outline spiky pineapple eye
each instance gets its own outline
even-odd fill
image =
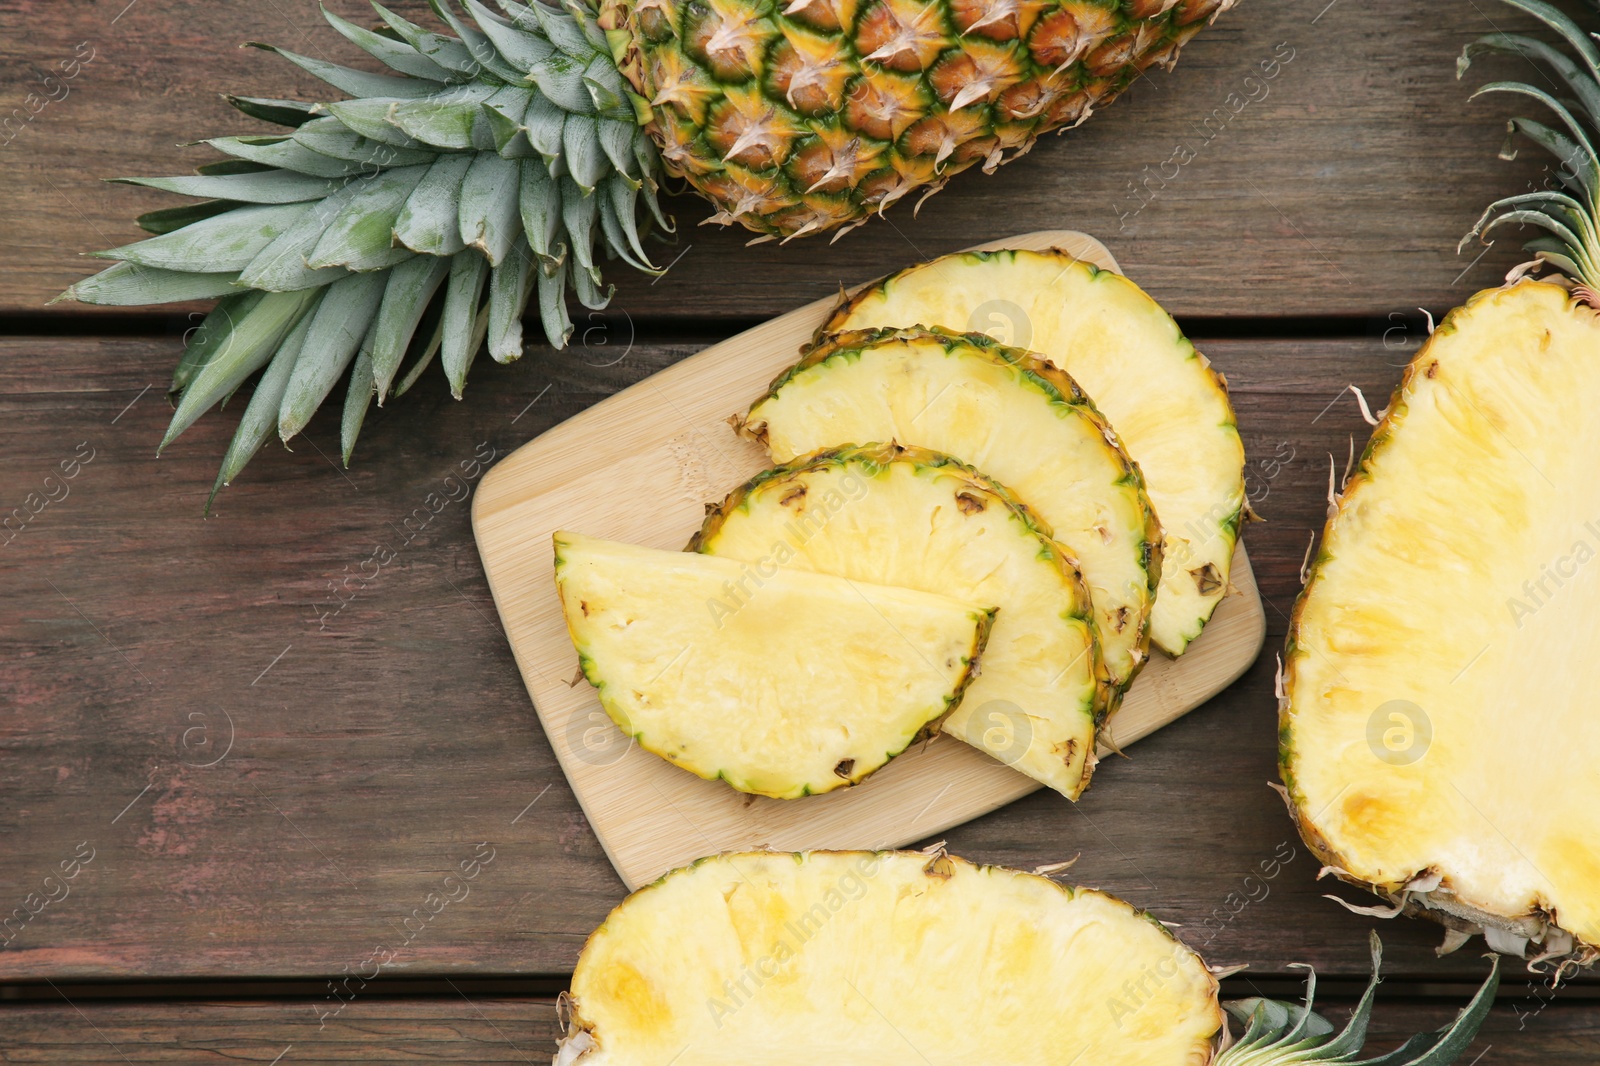
[[[1086,4],[1068,4],[1041,19],[1028,39],[1030,52],[1038,63],[1061,71],[1085,55],[1115,31],[1115,20],[1104,8]]]
[[[1017,120],[1038,119],[1066,91],[1061,76],[1053,74],[1035,77],[1002,91],[997,101],[997,114],[1002,118]]]
[[[727,81],[740,81],[759,75],[768,42],[777,36],[776,26],[757,9],[735,0],[710,0],[707,4],[691,4],[686,21],[686,42],[689,53],[707,64],[718,78]]]
[[[791,0],[781,12],[786,19],[813,29],[831,33],[839,31],[853,21],[854,3],[849,4],[849,14],[846,18],[842,9],[847,5],[827,0]]]
[[[723,100],[711,109],[707,135],[708,142],[722,154],[723,158],[756,169],[763,169],[781,164],[788,158],[792,145],[804,129],[796,121],[755,89],[730,89]]]
[[[813,36],[791,27],[784,30],[785,39],[776,44],[770,59],[770,84],[773,94],[781,97],[800,114],[817,114],[837,111],[843,104],[846,86],[854,74],[848,51],[843,42],[834,38]]]
[[[656,42],[668,41],[677,35],[676,14],[672,0],[638,0],[634,8],[634,14],[638,22],[639,30],[645,39]]]
[[[1089,54],[1084,61],[1085,69],[1097,76],[1111,75],[1130,67],[1149,51],[1162,32],[1159,27],[1147,23],[1141,25],[1133,32],[1105,43]]]
[[[866,62],[879,64],[892,70],[908,73],[927,69],[948,45],[950,33],[938,3],[915,0],[881,0],[863,14],[857,32],[859,48]]]
[[[978,41],[963,42],[961,50],[938,61],[930,73],[929,79],[940,99],[953,111],[975,104],[993,101],[1001,92],[1017,83],[1022,78],[1022,63],[1009,47]]]
[[[952,18],[963,36],[979,36],[998,41],[1009,41],[1025,37],[1041,10],[1050,5],[1046,0],[953,0],[951,7]]]
[[[919,77],[893,74],[887,71],[873,70],[864,74],[852,88],[846,108],[846,119],[849,125],[879,140],[895,141],[919,118],[932,108],[932,98]]]

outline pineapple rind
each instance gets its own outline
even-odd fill
[[[687,181],[721,208],[715,221],[738,224],[764,236],[785,238],[859,224],[907,194],[937,191],[955,174],[978,163],[987,172],[1027,151],[1040,134],[1076,126],[1118,96],[1151,66],[1172,67],[1182,44],[1237,0],[1051,0],[1009,5],[930,0],[600,0],[600,26],[627,33],[618,66],[650,110],[649,129],[662,149],[666,171]],[[759,173],[759,183],[739,179],[746,171]]]
[[[1566,634],[1593,632],[1576,612],[1586,601],[1584,587],[1561,588],[1563,606],[1512,620],[1508,605],[1523,601],[1516,578],[1540,575],[1546,549],[1537,539],[1569,534],[1565,508],[1600,514],[1587,471],[1561,467],[1589,455],[1582,398],[1600,388],[1591,357],[1600,347],[1600,318],[1557,285],[1525,281],[1505,289],[1481,292],[1448,316],[1413,358],[1340,497],[1294,611],[1286,645],[1280,718],[1280,768],[1289,809],[1307,843],[1337,877],[1460,930],[1495,928],[1540,944],[1543,952],[1586,964],[1600,957],[1600,876],[1585,874],[1581,860],[1600,836],[1600,803],[1581,768],[1562,773],[1561,762],[1600,754],[1600,731],[1558,686],[1593,659],[1566,657],[1566,669],[1528,669],[1517,641],[1536,641],[1525,654],[1561,658]],[[1407,699],[1428,714],[1432,739],[1416,761],[1396,766],[1383,761],[1368,734],[1370,717],[1394,699]],[[1411,639],[1406,629],[1427,624],[1429,639]],[[1383,590],[1380,605],[1363,592]]]
[[[942,329],[880,329],[825,335],[753,405],[740,430],[768,447],[775,461],[785,462],[814,449],[857,441],[890,439],[951,454],[1005,485],[1076,559],[1093,598],[1098,645],[1115,689],[1108,706],[1114,706],[1148,656],[1150,612],[1161,565],[1161,533],[1139,470],[1122,449],[1116,433],[1071,378],[1036,356],[977,334],[958,335]]]
[[[894,757],[959,703],[988,637],[994,611],[943,596],[781,567],[755,566],[699,554],[660,551],[558,531],[556,535],[556,585],[579,662],[608,716],[645,749],[706,779],[721,779],[740,791],[782,799],[822,793],[857,783]]]
[[[916,588],[971,602],[993,603],[999,608],[984,651],[983,668],[940,728],[1075,800],[1084,791],[1095,763],[1095,737],[1115,694],[1099,656],[1088,593],[1071,556],[1009,491],[959,460],[921,448],[877,444],[825,450],[761,473],[712,508],[688,549],[754,563],[773,556],[785,564],[875,583]]]
[[[1102,892],[1059,884],[1044,877],[935,854],[898,852],[755,853],[714,856],[669,874],[626,899],[588,939],[573,976],[566,1047],[589,1050],[567,1059],[588,1066],[664,1066],[690,1045],[694,1062],[718,1066],[764,1061],[780,1046],[786,1059],[876,1063],[882,1066],[967,1066],[974,1062],[1049,1063],[1090,1062],[1135,1066],[1205,1066],[1222,1023],[1214,978],[1203,962],[1150,916]]]
[[[1159,584],[1150,624],[1152,642],[1172,656],[1181,655],[1227,593],[1233,554],[1245,508],[1244,453],[1224,379],[1183,335],[1169,314],[1126,277],[1081,261],[1064,251],[997,250],[954,254],[900,271],[844,299],[818,334],[844,329],[922,325],[980,329],[997,317],[1007,322],[1010,342],[1031,349],[1077,381],[1112,427],[1139,471],[1165,535]]]

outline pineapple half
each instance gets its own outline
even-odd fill
[[[781,376],[738,424],[739,431],[763,443],[779,464],[817,450],[846,444],[891,441],[949,454],[994,478],[1041,518],[1079,565],[1091,596],[1099,647],[1112,684],[1125,691],[1148,653],[1148,622],[1160,565],[1160,533],[1138,470],[1121,449],[1115,432],[1068,376],[1037,357],[977,335],[960,336],[939,330],[851,331],[823,339]]]
[[[457,398],[480,347],[503,363],[522,355],[522,310],[532,300],[551,344],[560,349],[573,331],[565,296],[598,310],[611,299],[598,264],[610,257],[655,274],[642,240],[652,225],[671,230],[655,196],[665,176],[681,179],[718,207],[711,220],[783,239],[858,225],[910,192],[931,193],[974,163],[988,170],[1029,150],[1038,135],[1079,124],[1155,66],[1171,67],[1182,44],[1237,0],[565,0],[563,4],[429,0],[441,25],[421,27],[374,2],[375,30],[323,12],[333,29],[385,69],[377,72],[270,48],[330,88],[313,101],[227,96],[242,113],[283,129],[206,140],[226,157],[190,175],[130,180],[198,200],[139,218],[153,239],[99,253],[116,264],[63,294],[84,302],[123,305],[223,298],[180,360],[171,390],[182,395],[163,447],[257,372],[265,369],[216,482],[229,484],[276,427],[284,442],[296,436],[342,377],[347,380],[340,441],[347,464],[369,404],[408,390],[437,356]]]
[[[1006,490],[958,460],[924,449],[878,444],[820,452],[758,475],[710,511],[689,549],[757,565],[789,565],[871,583],[915,588],[998,608],[978,675],[939,730],[986,751],[1016,769],[1076,800],[1095,766],[1095,737],[1111,693],[1098,654],[1088,594],[1072,559]]]
[[[906,589],[870,585],[833,576],[689,553],[662,551],[558,531],[555,535],[557,589],[582,669],[611,719],[645,749],[707,779],[721,778],[740,791],[777,798],[794,798],[854,784],[884,764],[960,701],[986,641],[993,612],[943,596]]]
[[[1307,840],[1340,877],[1383,893],[1404,909],[1436,915],[1457,931],[1492,930],[1491,945],[1519,951],[1531,939],[1548,954],[1600,957],[1600,718],[1592,707],[1600,669],[1593,647],[1600,605],[1599,427],[1592,404],[1600,392],[1600,314],[1554,284],[1528,281],[1481,293],[1448,316],[1414,358],[1341,497],[1293,619],[1284,665],[1281,762],[1291,808]]]
[[[1180,655],[1201,630],[1226,591],[1240,524],[1247,512],[1243,478],[1244,452],[1223,378],[1187,340],[1169,314],[1127,278],[1080,261],[1061,251],[1008,250],[950,255],[894,274],[846,299],[822,328],[822,332],[878,327],[941,326],[954,331],[1003,331],[1006,343],[1038,353],[1077,381],[1109,422],[1140,472],[1164,534],[1159,590],[1151,619],[1151,640],[1170,655]],[[979,465],[1021,493],[1080,553],[1085,549],[1042,499],[1035,500],[1027,487],[979,461]]]
[[[1594,471],[1600,436],[1592,410],[1600,389],[1600,210],[1600,52],[1590,31],[1553,5],[1514,0],[1510,6],[1541,21],[1562,43],[1501,31],[1468,44],[1457,65],[1463,75],[1477,57],[1502,54],[1543,69],[1539,85],[1493,81],[1477,91],[1530,97],[1548,107],[1557,125],[1516,117],[1508,128],[1561,159],[1543,188],[1495,201],[1464,241],[1510,224],[1546,230],[1525,245],[1537,258],[1512,271],[1506,289],[1481,292],[1448,316],[1412,361],[1328,524],[1320,554],[1295,611],[1285,663],[1280,757],[1287,798],[1305,837],[1339,876],[1384,894],[1401,910],[1433,916],[1449,926],[1448,947],[1481,930],[1495,949],[1521,954],[1535,943],[1539,957],[1566,969],[1600,960],[1600,725],[1590,702],[1599,673],[1591,645],[1600,603],[1600,493]],[[1518,280],[1547,267],[1560,271],[1549,283]],[[1546,89],[1560,81],[1572,96],[1560,100]]]
[[[777,1061],[916,1066],[1278,1066],[1354,1064],[1359,1060],[1372,1008],[1380,953],[1374,936],[1372,982],[1342,1032],[1313,1011],[1314,974],[1304,1007],[1257,998],[1225,1006],[1245,1029],[1229,1049],[1214,974],[1156,919],[1103,892],[1062,885],[1040,875],[969,863],[936,850],[931,853],[879,852],[742,853],[717,856],[676,871],[629,896],[587,941],[563,1002],[565,1028],[555,1066],[744,1066]],[[1468,1007],[1448,1027],[1419,1037],[1366,1066],[1448,1066],[1467,1048],[1493,1003],[1497,966]]]

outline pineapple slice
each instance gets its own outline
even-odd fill
[[[1600,315],[1553,284],[1527,282],[1480,294],[1448,316],[1414,359],[1328,524],[1318,559],[1296,609],[1286,654],[1281,759],[1290,805],[1307,840],[1342,877],[1421,908],[1489,927],[1493,946],[1520,949],[1519,937],[1539,940],[1546,952],[1600,958],[1600,719],[1591,703],[1600,672],[1593,648],[1600,603],[1600,494],[1595,468],[1600,432],[1591,404],[1600,393]]]
[[[970,1066],[981,1063],[1039,1066],[1202,1066],[1223,1023],[1212,973],[1158,922],[1108,894],[1058,884],[1044,877],[919,853],[814,852],[725,854],[679,870],[629,897],[588,940],[572,978],[570,1027],[556,1062],[595,1066],[738,1066],[777,1061],[916,1066]]]
[[[778,798],[793,798],[853,784],[879,768],[959,701],[986,641],[993,611],[925,592],[864,584],[839,577],[680,552],[660,551],[558,531],[556,541],[556,580],[566,620],[583,669],[611,719],[645,748],[707,779],[721,778],[740,791]]]
[[[892,275],[845,301],[822,329],[826,331],[923,324],[981,332],[1003,327],[1007,343],[1037,352],[1077,380],[1115,429],[1129,456],[1137,463],[1165,535],[1160,587],[1152,615],[1151,640],[1168,654],[1179,655],[1200,632],[1227,588],[1233,552],[1244,510],[1243,449],[1223,379],[1194,348],[1165,311],[1127,278],[1076,260],[1064,252],[1011,250],[951,255]],[[1071,524],[1051,512],[1054,500],[1034,499],[1027,487],[975,457],[962,455],[1012,487],[1043,514],[1074,549],[1085,550],[1070,534]]]
[[[947,453],[995,478],[1042,518],[1078,563],[1092,598],[1098,643],[1113,686],[1124,691],[1148,653],[1148,620],[1160,564],[1160,534],[1138,472],[1121,450],[1115,434],[1068,377],[1028,353],[999,345],[981,337],[960,337],[943,332],[882,330],[846,333],[819,342],[752,407],[739,429],[765,444],[776,463],[840,444],[894,441]]]
[[[753,564],[776,562],[868,582],[921,589],[999,608],[984,652],[981,672],[941,728],[1075,800],[1086,786],[1095,762],[1095,733],[1110,693],[1096,645],[1088,595],[1072,559],[1003,488],[956,460],[929,450],[881,444],[822,452],[757,476],[711,511],[689,548]]]

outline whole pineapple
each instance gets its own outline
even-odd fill
[[[669,172],[685,178],[720,207],[716,221],[738,222],[768,237],[791,237],[855,225],[912,190],[936,191],[955,173],[981,161],[987,171],[1026,151],[1043,132],[1079,124],[1152,65],[1171,66],[1184,42],[1234,0],[791,0],[605,0],[598,20],[613,36],[622,72],[651,109],[646,129],[659,148]]]
[[[139,218],[154,238],[99,254],[118,263],[62,294],[84,302],[126,305],[222,298],[179,361],[171,391],[182,396],[162,446],[263,369],[216,483],[228,484],[276,427],[285,442],[300,432],[342,377],[348,381],[341,435],[346,463],[371,400],[405,392],[437,355],[456,396],[479,349],[506,363],[522,354],[522,310],[535,299],[546,336],[559,349],[572,333],[565,294],[596,310],[610,301],[596,261],[603,255],[654,272],[641,240],[652,225],[671,229],[655,198],[663,173],[683,178],[719,208],[710,221],[742,224],[769,240],[855,225],[914,189],[937,190],[953,174],[981,160],[987,170],[1026,150],[1040,133],[1079,123],[1153,65],[1171,65],[1181,44],[1235,0],[788,0],[599,0],[599,8],[568,0],[566,6],[463,0],[470,22],[447,0],[429,0],[450,34],[424,29],[373,3],[381,25],[372,31],[325,12],[334,29],[389,69],[381,74],[272,49],[350,99],[309,102],[230,96],[237,109],[291,132],[210,139],[229,159],[201,167],[197,176],[127,180],[202,200]]]

